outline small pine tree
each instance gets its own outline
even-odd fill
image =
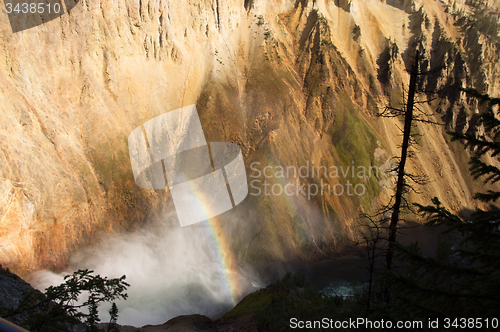
[[[96,275],[92,275],[93,271],[85,269],[76,271],[71,275],[66,276],[63,283],[57,286],[48,287],[45,293],[35,292],[27,292],[18,307],[2,318],[7,318],[15,316],[26,317],[21,325],[31,331],[65,331],[68,327],[84,323],[87,332],[101,331],[95,326],[100,320],[98,316],[98,306],[105,302],[112,302],[118,299],[125,299],[129,296],[125,292],[129,284],[124,281],[126,277],[110,279]],[[113,313],[112,318],[115,324],[118,313],[116,305],[112,307]],[[86,296],[85,300],[79,303],[82,294]],[[88,313],[82,312],[80,308],[86,308]]]
[[[108,311],[110,315],[110,321],[108,325],[107,332],[119,332],[119,331],[116,325],[118,317],[118,310],[117,306],[115,302],[113,302],[111,307],[109,311]]]

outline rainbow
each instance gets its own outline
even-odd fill
[[[235,260],[226,237],[220,223],[216,218],[208,219],[207,228],[210,234],[217,252],[218,264],[221,270],[220,272],[223,276],[228,298],[233,305],[236,305],[239,291],[239,282],[236,273],[232,272],[232,271],[236,265]]]
[[[196,203],[193,204],[192,208],[197,209],[207,217],[203,223],[212,243],[211,243],[217,254],[217,264],[220,270],[219,271],[223,277],[223,282],[226,289],[226,296],[232,305],[236,305],[240,292],[240,284],[238,278],[238,274],[234,272],[235,268],[237,265],[228,240],[221,224],[217,217],[207,218],[214,215],[211,210],[212,202],[216,197],[204,197],[200,195],[196,195]],[[196,188],[193,188],[193,192],[196,192]]]

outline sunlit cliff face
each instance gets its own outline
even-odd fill
[[[397,155],[400,142],[399,119],[380,119],[374,115],[389,102],[396,104],[402,101],[404,84],[408,81],[407,64],[419,44],[423,47],[425,69],[445,62],[447,66],[423,81],[424,87],[435,89],[446,87],[438,100],[423,107],[440,112],[434,118],[452,128],[466,131],[475,107],[458,89],[462,84],[498,96],[498,53],[485,34],[460,20],[458,9],[470,10],[461,0],[454,9],[444,1],[366,1],[144,1],[121,0],[109,2],[81,1],[68,15],[14,35],[7,20],[0,20],[0,113],[0,256],[3,264],[24,275],[43,268],[62,269],[67,266],[89,265],[112,275],[126,273],[134,285],[134,275],[159,270],[157,277],[177,269],[203,286],[206,268],[192,274],[182,261],[212,264],[219,257],[203,246],[204,238],[186,251],[185,239],[207,236],[200,230],[189,231],[179,230],[169,191],[141,189],[134,183],[126,140],[132,130],[156,116],[186,105],[196,104],[207,142],[233,142],[241,148],[250,180],[298,187],[311,184],[363,184],[367,191],[362,195],[252,194],[236,208],[212,220],[212,239],[224,239],[224,251],[231,254],[224,265],[227,272],[249,267],[277,276],[294,262],[334,256],[356,233],[355,220],[361,211],[369,211],[386,201],[392,191],[391,158]],[[422,137],[408,170],[429,175],[429,181],[414,200],[425,203],[437,195],[452,211],[474,206],[471,197],[472,182],[464,172],[466,153],[446,140],[445,127],[418,125]],[[376,167],[382,171],[378,177],[339,176],[265,177],[249,167],[256,162],[261,172],[264,167],[339,166]],[[95,243],[102,252],[68,260],[72,252]],[[118,232],[134,232],[114,240],[103,240]],[[136,245],[139,258],[128,258],[127,252]],[[108,263],[106,251],[120,253],[110,260],[118,266]],[[174,276],[160,287],[176,287]],[[217,290],[207,298],[218,298],[225,293]],[[206,290],[224,288],[217,281]],[[145,232],[151,224],[158,230],[153,234]],[[135,260],[149,262],[141,270]]]

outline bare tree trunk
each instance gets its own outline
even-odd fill
[[[404,186],[405,168],[410,140],[411,126],[413,118],[414,99],[415,95],[418,72],[419,51],[416,51],[415,62],[411,69],[410,76],[410,81],[405,116],[405,123],[404,128],[400,162],[398,168],[398,177],[396,189],[395,200],[388,232],[388,251],[386,255],[385,267],[390,270],[392,266],[394,251],[394,243],[396,242],[397,226],[398,224]],[[386,301],[389,302],[389,292],[386,287]]]
[[[367,247],[368,245],[368,252],[369,272],[368,293],[367,297],[367,301],[365,311],[365,318],[368,318],[369,316],[371,304],[373,281],[375,266],[377,243],[379,239],[380,234],[378,232],[378,227],[377,230],[377,234],[372,243],[368,241]]]

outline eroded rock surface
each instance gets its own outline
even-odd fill
[[[80,2],[69,14],[34,28],[13,35],[7,19],[0,20],[0,262],[23,274],[42,268],[64,267],[71,252],[107,233],[135,229],[173,209],[169,192],[142,190],[135,185],[128,156],[127,138],[132,130],[151,118],[180,107],[196,103],[208,142],[236,142],[242,149],[249,175],[251,162],[274,166],[334,165],[391,168],[391,158],[397,155],[400,138],[397,119],[379,119],[374,114],[388,104],[402,101],[402,85],[408,81],[407,64],[418,44],[424,47],[427,70],[446,62],[446,66],[423,81],[422,86],[440,90],[441,99],[423,108],[441,111],[435,118],[451,129],[467,130],[477,106],[457,89],[461,86],[473,87],[484,93],[499,95],[499,74],[497,45],[460,15],[459,9],[471,10],[462,0],[454,7],[446,1],[423,0],[281,1],[149,1],[145,0],[87,1]],[[278,262],[323,256],[340,249],[354,233],[360,209],[367,211],[386,201],[391,192],[391,173],[366,179],[366,196],[318,195],[310,199],[302,195],[284,196],[249,196],[242,206],[221,217],[231,231],[231,245],[239,263],[262,267]],[[408,170],[429,175],[430,180],[416,200],[426,203],[436,195],[451,209],[473,208],[472,182],[466,171],[466,154],[459,146],[449,143],[442,127],[421,124],[418,129],[423,135]],[[320,184],[321,177],[300,179],[300,184]],[[322,179],[332,186],[342,180],[335,178]],[[5,8],[0,6],[0,15],[6,17]]]

